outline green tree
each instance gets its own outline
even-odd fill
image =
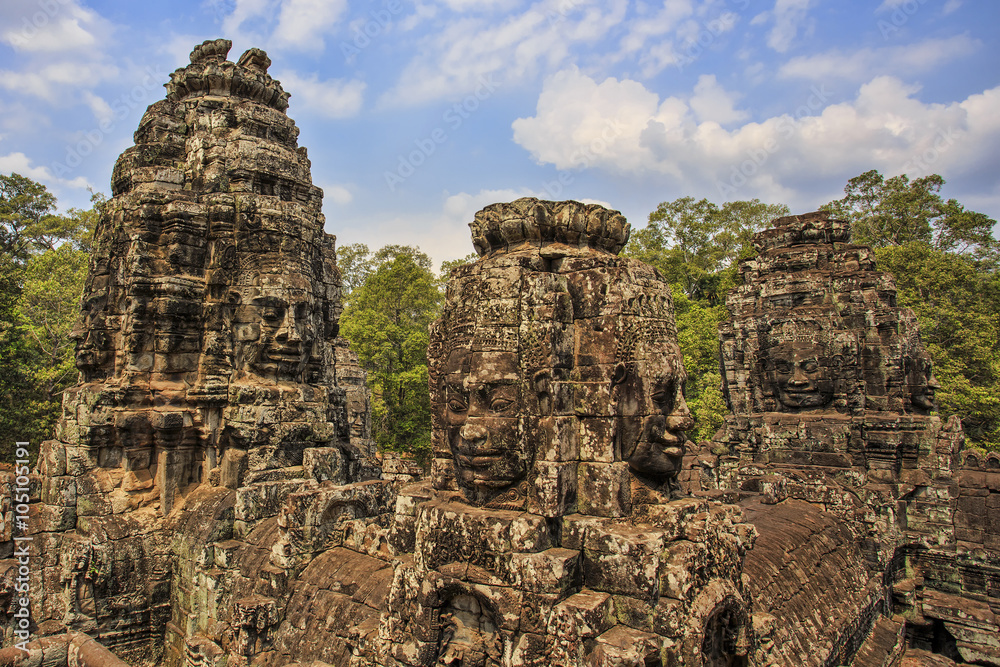
[[[388,245],[371,255],[371,270],[353,290],[341,319],[341,331],[348,340],[368,374],[368,384],[372,391],[372,412],[373,434],[380,449],[408,452],[426,460],[430,451],[430,407],[428,387],[427,348],[429,340],[428,326],[438,315],[442,296],[428,256],[415,247]]]
[[[475,252],[459,259],[442,261],[440,268],[440,281],[443,288],[446,284],[452,271],[457,267],[475,262],[480,257]]]
[[[942,387],[936,393],[936,404],[942,417],[959,415],[967,436],[974,446],[1000,450],[1000,272],[983,267],[982,262],[958,253],[944,251],[922,242],[912,241],[905,244],[876,249],[879,268],[894,275],[898,289],[898,300],[901,305],[912,308],[917,317],[924,346],[931,353],[937,378]]]
[[[372,260],[371,253],[367,245],[362,243],[355,243],[342,246],[337,249],[337,264],[341,273],[343,296],[345,304],[349,301],[350,294],[358,287],[362,285],[372,270]]]
[[[757,200],[729,202],[720,206],[705,199],[696,201],[689,196],[669,202],[663,202],[650,214],[648,225],[633,234],[626,250],[626,254],[656,266],[671,284],[678,285],[685,295],[694,300],[706,299],[714,303],[720,301],[731,286],[736,261],[747,253],[752,235],[777,217],[789,214],[786,205],[765,204]]]
[[[9,462],[12,458],[14,442],[29,439],[24,430],[24,415],[25,392],[32,387],[28,370],[31,357],[24,332],[24,322],[17,308],[23,274],[23,270],[11,256],[0,252],[0,460]]]
[[[25,370],[30,384],[24,426],[32,443],[51,437],[52,429],[60,411],[62,392],[79,379],[75,363],[75,340],[70,336],[80,312],[80,302],[89,262],[89,253],[73,248],[70,243],[64,243],[56,248],[30,257],[24,271],[24,280],[18,304],[19,315],[23,323],[22,330],[30,357]]]
[[[939,250],[994,261],[1000,248],[991,232],[996,221],[981,213],[970,211],[954,199],[944,200],[939,193],[945,181],[940,175],[934,174],[911,181],[906,174],[886,179],[878,170],[871,170],[847,181],[844,198],[827,203],[823,208],[852,223],[854,241],[877,248],[902,245],[911,242],[922,242]]]
[[[0,252],[19,263],[26,262],[31,252],[38,250],[37,243],[40,235],[42,242],[51,226],[49,218],[56,217],[51,214],[57,200],[43,185],[16,173],[8,175],[0,175]]]
[[[74,361],[74,345],[69,334],[79,312],[79,302],[89,259],[88,253],[93,230],[105,200],[101,194],[91,194],[92,208],[88,210],[70,209],[64,216],[53,213],[56,201],[44,186],[18,174],[0,175],[0,355],[0,452],[17,440],[29,440],[33,448],[52,434],[52,428],[59,413],[62,391],[78,379]]]

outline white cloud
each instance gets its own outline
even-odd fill
[[[474,92],[484,78],[495,78],[508,85],[558,67],[570,59],[572,47],[578,45],[593,46],[624,20],[628,0],[571,0],[539,0],[523,11],[498,22],[491,17],[459,16],[419,42],[419,54],[407,64],[395,86],[379,99],[380,106],[409,106],[439,99],[456,99]]]
[[[962,3],[962,0],[947,0],[942,10],[942,15],[947,15],[952,13],[961,7]]]
[[[293,51],[323,51],[326,37],[343,17],[348,8],[348,0],[235,0],[232,11],[222,19],[223,33],[249,43],[264,45],[269,48]]]
[[[263,38],[257,33],[250,29],[245,29],[243,24],[252,23],[270,26],[274,24],[276,9],[274,0],[234,0],[234,5],[231,13],[224,17],[222,23],[222,30],[224,34],[242,38],[246,41],[254,43],[263,43]]]
[[[0,155],[0,173],[17,173],[47,185],[58,184],[73,188],[84,188],[91,187],[90,183],[82,176],[69,180],[56,178],[48,167],[40,166],[32,166],[31,159],[21,152],[15,152],[5,155]]]
[[[91,49],[104,43],[112,33],[112,26],[95,12],[80,6],[75,0],[55,0],[45,3],[22,0],[5,0],[0,10],[0,23],[8,27],[0,32],[0,41],[8,44],[17,51],[31,53],[55,53]]]
[[[768,35],[767,42],[769,47],[780,53],[787,52],[801,31],[807,33],[811,31],[812,25],[808,18],[808,11],[813,0],[775,0],[775,5],[773,10],[766,15],[774,21],[774,25]],[[761,16],[755,17],[755,23]]]
[[[452,10],[460,12],[480,11],[485,12],[490,12],[500,10],[511,9],[517,5],[520,0],[441,0],[441,4]],[[562,0],[563,4],[572,5],[575,0]]]
[[[658,12],[652,16],[646,15],[641,15],[627,22],[628,33],[621,39],[621,50],[624,55],[641,54],[648,40],[654,40],[676,30],[681,26],[683,19],[694,15],[694,9],[690,0],[668,0]],[[695,34],[700,24],[696,21],[689,21],[690,26],[694,26]]]
[[[819,191],[836,192],[830,185],[842,185],[845,179],[874,167],[886,173],[928,174],[996,173],[996,156],[1000,154],[1000,86],[949,104],[925,104],[915,97],[919,89],[889,77],[877,77],[860,88],[854,100],[832,104],[829,91],[817,86],[803,90],[798,110],[726,130],[713,119],[698,119],[689,104],[676,97],[661,98],[635,81],[608,79],[600,84],[575,69],[562,72],[548,80],[540,96],[535,116],[514,121],[514,141],[529,151],[537,161],[561,168],[597,168],[625,174],[665,174],[673,178],[678,189],[716,198],[741,199],[755,196],[810,208],[826,201],[810,199]]]
[[[293,110],[299,108],[298,103],[301,99],[302,107],[320,115],[330,118],[345,118],[357,115],[362,108],[366,84],[359,80],[334,79],[320,80],[316,74],[303,76],[289,70],[271,74],[282,83],[282,87],[291,94],[290,105]]]
[[[347,9],[347,0],[284,0],[280,10],[279,21],[273,35],[274,46],[295,50],[320,51],[326,46],[323,37],[339,20]]]
[[[815,55],[792,58],[779,69],[779,74],[786,77],[795,77],[816,80],[845,79],[855,81],[867,80],[876,74],[896,74],[901,75],[932,70],[952,60],[970,55],[983,45],[968,35],[957,35],[949,38],[929,39],[909,45],[877,48],[864,48],[848,54],[838,50]]]
[[[324,198],[339,205],[345,205],[351,203],[354,197],[351,191],[346,186],[334,184],[323,186],[324,194]]]
[[[688,103],[700,122],[713,121],[722,125],[726,125],[746,118],[748,114],[744,111],[736,110],[734,106],[736,95],[726,91],[718,84],[715,75],[701,75],[694,89],[694,95]]]
[[[33,95],[54,103],[61,98],[65,98],[67,89],[92,87],[104,81],[114,79],[121,73],[118,67],[109,63],[79,60],[67,60],[23,71],[0,70],[0,86],[21,94]]]
[[[115,117],[115,113],[110,104],[102,98],[89,91],[83,91],[82,94],[84,101],[93,113],[98,123],[112,121]]]
[[[474,193],[443,194],[439,210],[429,212],[415,211],[388,218],[365,220],[356,220],[350,228],[334,230],[338,238],[338,245],[361,242],[374,250],[390,242],[397,244],[417,246],[431,257],[436,270],[442,261],[458,259],[474,252],[469,225],[473,220],[475,213],[491,203],[512,201],[521,197],[533,196],[541,198],[549,198],[545,193],[525,188],[484,190]]]

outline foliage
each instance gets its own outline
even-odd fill
[[[372,262],[370,250],[366,244],[360,243],[354,243],[339,247],[337,251],[337,264],[341,274],[343,296],[346,304],[351,293],[363,283],[372,270]]]
[[[1000,243],[991,234],[996,221],[981,213],[970,211],[954,199],[944,200],[939,193],[946,181],[935,174],[911,181],[905,174],[887,179],[874,169],[849,180],[844,198],[828,203],[824,208],[852,222],[854,241],[876,247],[880,270],[891,272],[897,281],[899,303],[915,310],[923,342],[932,357],[941,387],[935,396],[941,416],[960,415],[969,441],[981,447],[1000,448],[1000,252]]]
[[[765,204],[757,200],[729,202],[721,206],[704,199],[696,201],[689,196],[669,202],[663,202],[650,214],[647,226],[632,234],[626,254],[656,266],[671,284],[677,284],[688,298],[718,303],[730,287],[736,260],[746,254],[752,235],[776,217],[788,214],[788,206]]]
[[[697,442],[711,439],[722,425],[724,417],[729,411],[722,394],[719,356],[718,325],[729,313],[724,305],[709,305],[705,302],[689,299],[675,283],[673,290],[679,344],[681,348],[688,377],[684,390],[684,395],[695,421],[695,427],[687,436]]]
[[[911,181],[905,174],[886,179],[876,170],[871,170],[847,181],[844,198],[830,202],[822,208],[832,211],[839,218],[851,221],[855,242],[879,248],[901,245],[912,242],[921,242],[941,251],[996,261],[1000,244],[991,234],[996,221],[981,213],[969,211],[954,199],[945,200],[938,194],[945,181],[941,176],[934,174]]]
[[[935,393],[940,416],[960,415],[968,439],[974,444],[983,448],[1000,450],[1000,273],[965,255],[942,250],[924,242],[912,241],[906,244],[881,248],[876,251],[880,270],[891,272],[896,278],[899,304],[913,309],[919,322],[922,341],[932,356],[941,388]]]
[[[30,441],[33,450],[50,435],[60,410],[62,391],[77,380],[71,331],[79,312],[79,302],[88,265],[90,241],[104,198],[101,194],[92,194],[93,207],[88,210],[71,209],[64,215],[52,214],[56,201],[44,186],[17,174],[0,176],[0,344],[0,456],[17,441]]]
[[[388,245],[369,257],[369,253],[357,253],[371,267],[363,279],[353,290],[341,319],[341,331],[348,340],[368,374],[368,383],[372,391],[372,412],[373,434],[380,449],[409,452],[426,459],[430,451],[430,412],[427,363],[428,327],[438,314],[441,300],[437,279],[430,267],[431,259],[416,247]]]
[[[0,257],[0,460],[7,461],[13,460],[14,442],[28,439],[23,429],[24,393],[31,387],[27,371],[30,354],[23,331],[23,322],[17,308],[23,269],[5,252]]]

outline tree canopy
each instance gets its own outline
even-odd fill
[[[650,214],[647,226],[633,233],[625,254],[656,266],[671,284],[676,285],[690,299],[709,299],[715,303],[728,287],[723,284],[726,273],[746,251],[753,234],[763,228],[774,218],[788,214],[789,210],[785,205],[764,204],[758,200],[728,202],[720,206],[705,199],[696,201],[691,197],[685,197],[669,202],[663,202]]]
[[[0,452],[16,441],[29,441],[34,449],[43,440],[50,437],[60,410],[62,391],[78,380],[71,332],[79,313],[79,305],[89,260],[90,239],[105,197],[97,193],[92,196],[93,207],[88,210],[71,209],[62,215],[54,214],[56,199],[44,186],[16,173],[0,177],[0,344]]]
[[[438,315],[442,296],[429,257],[418,249],[410,246],[389,245],[372,254],[363,246],[354,246],[353,267],[364,274],[353,278],[355,286],[351,289],[341,321],[341,332],[350,342],[368,376],[368,384],[372,391],[372,412],[373,434],[379,449],[410,452],[423,459],[430,454],[430,408],[428,388],[427,350],[430,324]]]
[[[981,213],[970,211],[954,199],[944,200],[939,193],[945,181],[940,175],[934,174],[911,181],[906,174],[887,179],[875,169],[848,180],[843,198],[828,203],[823,208],[830,211],[840,218],[851,222],[855,242],[879,248],[903,245],[912,242],[924,243],[938,250],[980,259],[996,259],[1000,244],[993,236],[992,231],[996,221]]]

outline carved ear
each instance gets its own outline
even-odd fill
[[[542,415],[547,415],[551,414],[552,408],[550,383],[551,385],[551,370],[547,369],[543,369],[535,373],[532,378],[534,389],[538,397],[539,408]]]
[[[615,367],[613,376],[612,381],[612,386],[615,386],[624,382],[627,376],[627,368],[625,363],[619,362]]]

